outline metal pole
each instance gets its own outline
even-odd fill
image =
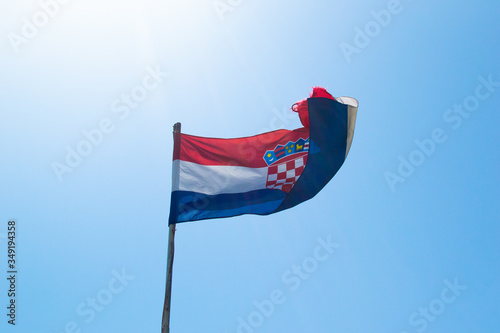
[[[170,333],[170,328],[169,324],[170,320],[171,298],[172,280],[173,265],[174,255],[174,240],[176,228],[175,227],[175,223],[171,223],[169,226],[168,255],[167,260],[167,274],[164,306],[162,320],[162,333]],[[179,152],[180,146],[180,142],[181,124],[177,122],[174,126],[174,159],[176,155],[176,152]],[[178,175],[178,170],[172,170],[174,179]],[[173,179],[173,182],[177,181]]]

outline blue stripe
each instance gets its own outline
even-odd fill
[[[336,101],[325,98],[310,98],[308,101],[308,106],[310,125],[310,139],[311,145],[306,165],[302,174],[277,211],[288,209],[314,197],[329,181],[337,172],[345,161],[347,135],[348,107]]]
[[[263,189],[242,193],[230,194],[208,195],[195,192],[181,191],[176,191],[172,192],[172,202],[179,203],[175,210],[178,212],[176,221],[171,221],[170,223],[184,222],[189,221],[213,218],[227,217],[245,214],[251,214],[266,215],[274,212],[284,200],[286,193],[279,190],[269,189]]]

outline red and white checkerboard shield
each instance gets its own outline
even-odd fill
[[[268,172],[266,186],[269,189],[278,189],[287,193],[291,190],[302,173],[307,161],[307,152],[303,152],[291,155],[276,162],[268,167]]]

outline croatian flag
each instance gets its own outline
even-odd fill
[[[290,208],[315,196],[337,172],[343,163],[349,151],[353,137],[358,103],[355,99],[348,97],[340,97],[334,98],[322,88],[315,88],[311,98],[299,102],[294,110],[298,112],[304,127],[293,130],[278,130],[249,137],[226,139],[201,137],[174,132],[173,180],[169,224],[206,219],[228,217],[246,214],[266,215]],[[323,90],[328,95],[320,94]]]

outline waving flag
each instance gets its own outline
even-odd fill
[[[248,214],[266,215],[290,208],[315,196],[337,172],[343,163],[350,148],[353,136],[358,103],[355,99],[348,97],[334,98],[322,88],[315,88],[311,97],[294,105],[293,110],[298,112],[304,127],[294,130],[279,130],[248,137],[230,139],[208,138],[178,133],[174,134],[173,184],[169,224],[206,219],[227,217]]]

